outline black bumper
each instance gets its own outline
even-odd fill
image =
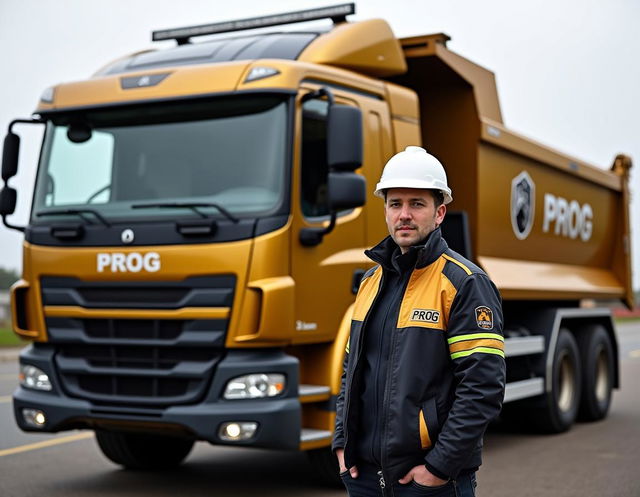
[[[205,440],[214,444],[239,445],[269,448],[298,449],[300,443],[301,423],[301,409],[298,397],[298,360],[278,350],[263,350],[229,351],[218,365],[208,390],[201,401],[193,404],[156,408],[146,406],[99,404],[67,395],[64,390],[54,369],[54,348],[40,344],[26,348],[21,354],[20,362],[38,367],[48,374],[53,388],[49,393],[19,387],[14,394],[14,412],[17,423],[22,430],[36,432],[56,432],[79,428],[146,431],[153,432],[180,432],[198,440]],[[227,383],[232,378],[246,374],[261,373],[284,373],[287,380],[287,386],[283,396],[273,399],[239,400],[223,400],[222,396]],[[258,430],[250,440],[239,442],[225,442],[218,437],[219,426],[225,422],[258,422]],[[47,420],[43,428],[35,428],[24,423],[22,412],[23,408],[39,409],[44,412]]]

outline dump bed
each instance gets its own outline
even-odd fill
[[[404,74],[393,78],[394,82],[411,88],[418,93],[423,145],[445,163],[455,198],[449,211],[463,211],[467,213],[471,242],[471,255],[488,273],[498,286],[505,299],[548,300],[553,299],[618,298],[632,305],[629,235],[629,203],[628,178],[631,161],[627,156],[617,156],[610,170],[603,170],[549,148],[510,131],[503,125],[494,76],[491,72],[446,49],[447,35],[438,34],[400,39],[409,70]],[[548,116],[556,120],[564,116]]]

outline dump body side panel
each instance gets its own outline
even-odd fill
[[[503,124],[493,73],[446,49],[447,38],[444,34],[401,39],[407,61],[408,73],[393,78],[394,82],[416,90],[419,101],[423,145],[444,163],[454,199],[448,210],[466,212],[469,223],[473,258],[479,262],[496,283],[505,299],[557,299],[610,298],[623,299],[628,305],[631,297],[628,237],[628,197],[625,193],[629,168],[620,166],[612,171],[603,170],[509,131]]]

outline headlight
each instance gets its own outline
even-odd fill
[[[261,373],[257,374],[251,374],[237,377],[229,381],[225,390],[224,399],[250,399],[272,397],[276,396],[283,392],[285,388],[285,376],[282,374],[268,374]]]
[[[52,387],[48,375],[38,368],[31,365],[22,365],[21,363],[19,377],[20,383],[23,387],[36,390],[51,391]]]

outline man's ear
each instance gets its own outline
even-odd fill
[[[436,226],[440,226],[442,223],[445,217],[446,213],[446,206],[445,204],[441,204],[436,210]]]

